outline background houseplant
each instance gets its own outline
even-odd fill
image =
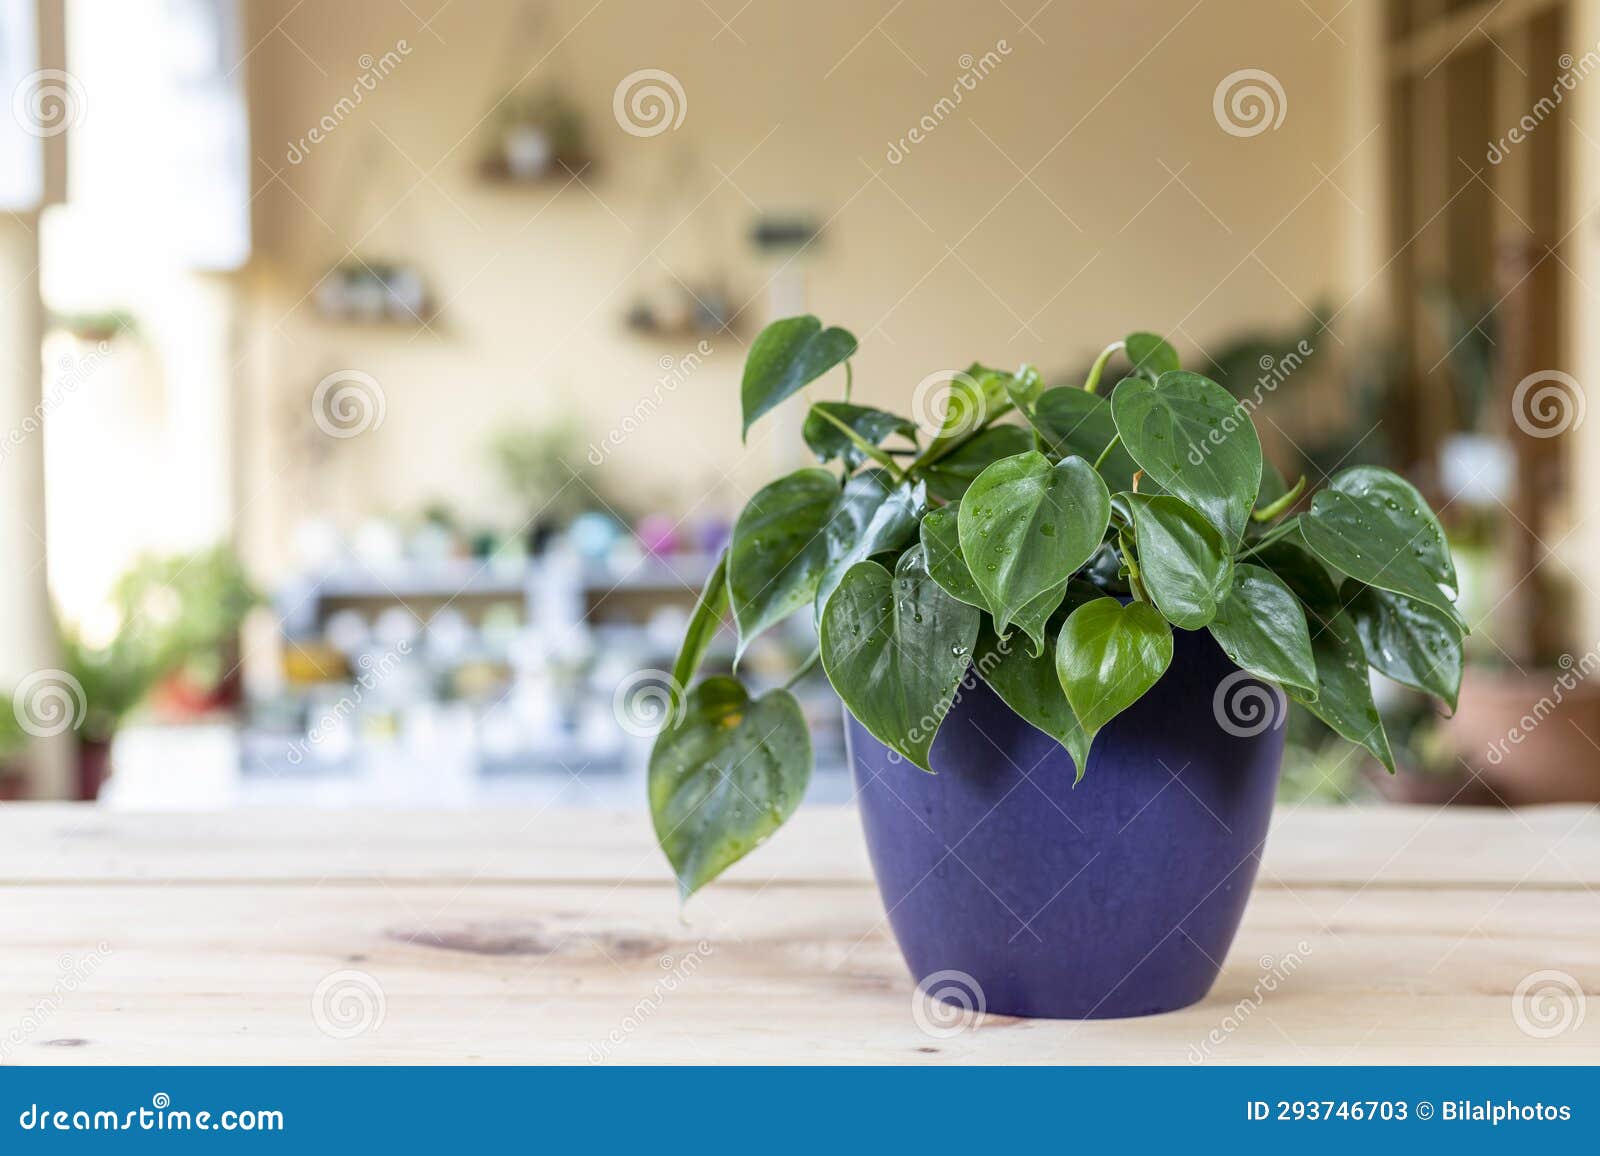
[[[1277,728],[1224,718],[1239,693],[1272,716],[1277,687],[1391,768],[1394,760],[1368,685],[1368,667],[1455,704],[1465,626],[1454,606],[1455,576],[1437,518],[1414,488],[1393,473],[1366,465],[1341,472],[1296,515],[1305,479],[1289,487],[1264,463],[1248,409],[1211,380],[1182,370],[1169,343],[1143,332],[1107,347],[1080,387],[1044,388],[1031,368],[1008,373],[976,364],[953,376],[936,429],[849,400],[853,335],[808,316],[774,322],[753,343],[742,385],[743,429],[834,367],[845,365],[844,400],[813,403],[802,432],[823,466],[797,470],[752,497],[699,601],[674,669],[674,714],[653,749],[648,790],[657,832],[686,898],[780,827],[799,803],[809,778],[810,748],[798,705],[786,688],[753,696],[738,678],[711,677],[688,689],[710,638],[731,609],[742,651],[754,637],[795,612],[815,616],[823,668],[851,714],[856,747],[867,747],[874,781],[902,760],[955,781],[912,786],[932,817],[940,789],[958,790],[989,756],[970,751],[941,766],[936,744],[972,668],[1024,732],[1007,732],[1013,745],[1039,732],[1059,746],[1055,759],[1076,783],[1104,756],[1121,769],[1104,791],[1154,761],[1114,734],[1114,721],[1171,675],[1174,687],[1205,669],[1206,729],[1250,739]],[[1282,736],[1268,752],[1224,743],[1207,754],[1225,807],[1227,765],[1243,759],[1275,780]],[[1104,369],[1121,352],[1135,371],[1102,396]],[[1237,821],[1264,829],[1271,784]],[[1226,951],[1243,898],[1218,920],[1215,941]],[[876,831],[868,814],[869,843],[902,838]],[[1196,697],[1192,686],[1171,707]]]

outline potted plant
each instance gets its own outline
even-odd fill
[[[798,703],[786,688],[755,695],[735,676],[690,681],[725,611],[732,610],[741,653],[754,637],[795,612],[816,617],[823,669],[843,701],[865,835],[888,916],[913,976],[937,995],[975,985],[994,1013],[1071,1018],[1135,1015],[1180,1008],[1205,996],[1239,925],[1265,835],[1281,758],[1286,694],[1391,767],[1393,758],[1369,689],[1368,666],[1453,703],[1465,628],[1453,606],[1454,575],[1437,518],[1407,481],[1373,466],[1344,470],[1295,515],[1301,492],[1266,469],[1248,411],[1213,381],[1182,370],[1169,343],[1141,332],[1107,348],[1079,387],[1044,388],[1031,368],[1010,373],[975,365],[954,375],[935,428],[848,399],[854,337],[808,316],[776,321],[753,342],[742,381],[743,429],[831,369],[846,365],[845,399],[812,404],[803,437],[824,466],[797,470],[755,493],[693,614],[674,669],[675,708],[651,751],[648,792],[657,835],[686,899],[769,836],[793,813],[809,783],[810,746]],[[1121,351],[1133,372],[1102,394],[1105,367]]]
[[[189,554],[141,557],[117,582],[112,599],[119,621],[135,624],[163,672],[154,691],[157,704],[171,716],[188,717],[237,706],[242,698],[238,635],[247,615],[261,600],[232,547],[221,544]]]

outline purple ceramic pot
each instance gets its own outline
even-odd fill
[[[976,986],[989,1013],[1048,1018],[1107,1018],[1154,1014],[1190,1005],[1208,994],[1240,923],[1268,827],[1282,757],[1286,708],[1281,693],[1238,671],[1206,632],[1176,631],[1173,663],[1157,685],[1095,737],[1087,776],[1074,789],[1075,763],[1059,744],[1021,719],[971,671],[930,752],[933,776],[900,759],[847,715],[847,739],[868,847],[887,914],[906,962],[919,985],[938,973],[957,973],[954,996],[971,1000]]]

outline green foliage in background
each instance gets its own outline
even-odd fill
[[[200,688],[212,688],[224,677],[233,661],[233,645],[246,615],[261,599],[231,547],[221,545],[197,553],[143,557],[119,579],[111,595],[117,627],[111,638],[90,644],[76,628],[66,627],[60,632],[64,667],[84,688],[87,713],[79,733],[90,740],[108,740],[120,723],[162,679],[180,670]]]
[[[799,706],[786,688],[753,699],[737,679],[715,678],[689,690],[709,635],[730,607],[743,647],[790,614],[811,613],[819,630],[822,668],[852,715],[878,739],[925,772],[940,724],[971,667],[1023,718],[1060,741],[1084,778],[1094,735],[1157,683],[1173,659],[1173,629],[1208,630],[1240,669],[1285,691],[1333,729],[1393,769],[1393,757],[1368,686],[1368,667],[1454,704],[1465,627],[1454,608],[1456,578],[1436,516],[1403,478],[1367,465],[1339,473],[1297,514],[1305,479],[1290,487],[1265,463],[1248,408],[1210,378],[1182,370],[1171,344],[1141,332],[1108,347],[1079,386],[1045,388],[1029,366],[1012,373],[976,364],[953,376],[937,428],[923,429],[906,417],[837,400],[813,403],[803,430],[819,463],[774,481],[751,498],[694,616],[674,671],[678,709],[651,753],[650,800],[658,836],[687,898],[777,829],[798,806],[810,774],[810,744],[799,740]],[[848,368],[857,343],[850,333],[806,316],[774,322],[753,343],[742,382],[743,430],[837,366]],[[1105,368],[1120,353],[1133,373],[1102,391]]]

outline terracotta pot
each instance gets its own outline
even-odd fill
[[[1469,668],[1463,680],[1457,714],[1447,722],[1445,732],[1454,750],[1510,805],[1600,801],[1600,678],[1590,677],[1600,672],[1570,666],[1531,670],[1525,674]]]

